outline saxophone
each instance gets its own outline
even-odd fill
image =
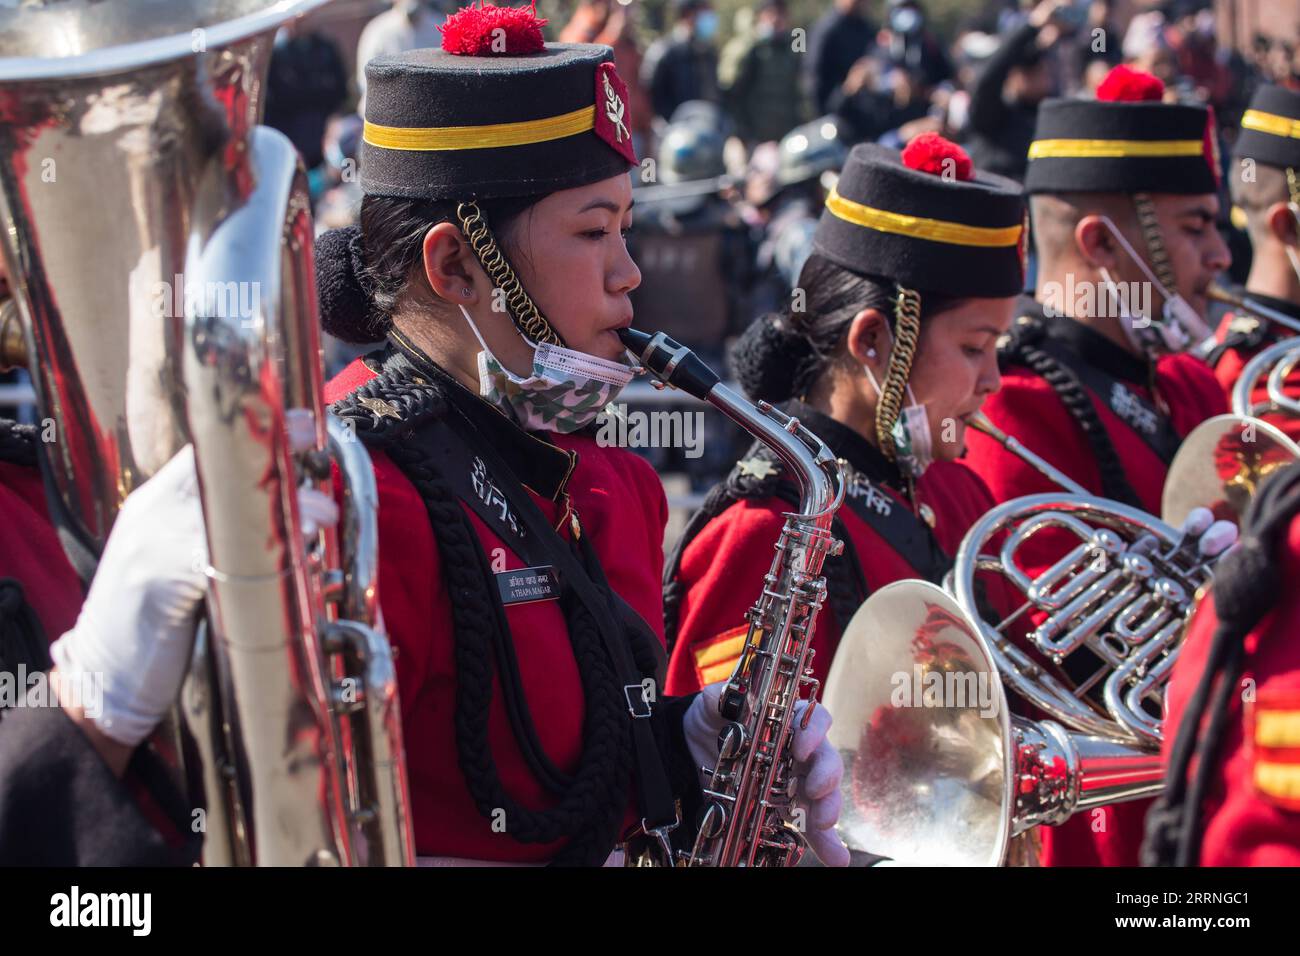
[[[681,866],[793,866],[806,848],[792,811],[795,781],[790,750],[796,703],[809,688],[801,725],[806,726],[816,704],[819,683],[811,677],[812,641],[817,615],[826,597],[826,583],[821,571],[825,558],[843,549],[830,530],[845,493],[839,464],[829,448],[805,427],[766,402],[751,403],[729,387],[691,351],[660,332],[652,336],[629,328],[618,331],[621,339],[661,387],[673,386],[709,403],[769,447],[797,478],[802,491],[799,512],[788,513],[760,596],[746,615],[749,628],[741,656],[720,698],[719,712],[727,723],[719,737],[719,757],[705,789],[706,804],[692,850],[679,856]]]

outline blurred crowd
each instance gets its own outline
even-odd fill
[[[799,6],[806,22],[795,22],[790,0],[759,0],[726,8],[731,21],[724,42],[719,10],[709,0],[579,0],[576,6],[542,6],[551,40],[609,44],[630,92],[631,129],[642,166],[634,172],[637,208],[630,243],[644,279],[633,297],[639,326],[666,331],[718,362],[727,341],[753,318],[781,303],[795,285],[825,193],[852,145],[869,141],[900,147],[921,132],[936,131],[965,145],[979,169],[1021,178],[1039,103],[1048,96],[1090,96],[1110,67],[1123,61],[1162,78],[1169,98],[1208,102],[1215,107],[1224,158],[1253,88],[1264,81],[1300,87],[1300,19],[1292,15],[1289,38],[1259,36],[1241,49],[1219,44],[1210,0],[1035,0],[995,0],[943,7],[945,28],[941,30],[924,0],[827,0],[815,7]],[[281,32],[271,63],[266,122],[291,136],[308,166],[320,229],[348,224],[361,200],[357,172],[364,105],[365,63],[377,54],[440,44],[439,24],[459,5],[455,0],[397,0],[366,25],[357,44],[355,76],[349,76],[337,46],[306,24]],[[1249,245],[1233,240],[1236,279],[1249,267]],[[1234,238],[1225,195],[1225,233]],[[333,366],[350,357],[339,348],[331,357]]]

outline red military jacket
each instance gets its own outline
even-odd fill
[[[21,584],[26,599],[40,621],[47,640],[52,643],[75,624],[84,596],[82,584],[68,561],[49,518],[41,475],[34,466],[0,461],[0,578],[13,578]]]
[[[379,502],[379,600],[389,637],[395,649],[417,854],[495,861],[544,862],[555,855],[559,844],[521,843],[510,836],[508,819],[501,833],[477,809],[460,771],[455,722],[457,682],[451,602],[428,513],[417,489],[387,454],[371,449]],[[545,516],[567,541],[572,533],[570,511],[580,516],[581,532],[592,541],[611,588],[637,612],[662,641],[662,538],[668,509],[660,481],[648,463],[623,449],[601,447],[586,435],[526,434],[458,384],[449,399],[475,410],[483,440],[510,466]],[[541,747],[560,772],[573,773],[582,751],[584,695],[563,612],[555,599],[510,604],[504,608],[522,687]],[[511,729],[498,676],[494,683],[489,724],[490,743],[503,787],[518,802],[532,810],[550,809],[555,800],[533,776]],[[518,554],[468,507],[464,506],[494,572],[526,567]],[[377,375],[378,359],[374,355],[354,362],[327,385],[327,401],[337,402]]]
[[[917,499],[934,519],[933,533],[920,518],[911,517],[899,470],[856,431],[797,402],[790,410],[845,462],[849,488],[838,518],[847,537],[845,555],[827,562],[858,562],[856,603],[883,586],[902,579],[941,577],[967,529],[994,503],[980,479],[959,463],[937,463],[929,467],[917,484]],[[682,551],[675,577],[681,595],[675,644],[671,649],[667,687],[669,694],[685,693],[730,677],[747,631],[743,616],[760,594],[790,502],[771,494],[737,501],[713,518]],[[818,617],[812,643],[814,677],[824,682],[844,627],[829,600]],[[863,508],[880,520],[883,512],[919,533],[919,548],[911,549],[910,559],[899,551],[899,541],[882,536],[880,524],[863,519]],[[836,587],[834,576],[828,574],[828,586]]]
[[[1230,694],[1224,734],[1201,811],[1202,833],[1200,864],[1206,866],[1300,866],[1300,589],[1283,587],[1274,606],[1245,639],[1241,692]],[[1167,689],[1164,749],[1167,760],[1189,701],[1202,674],[1218,620],[1211,591],[1198,608],[1189,627]],[[1300,581],[1300,519],[1292,519],[1281,555],[1280,579],[1284,582]]]
[[[1209,357],[1209,361],[1230,405],[1233,390],[1246,364],[1263,349],[1296,333],[1288,329],[1282,329],[1271,323],[1234,312],[1227,312],[1214,334],[1218,344]],[[1276,426],[1294,440],[1300,441],[1300,418],[1284,413],[1267,413],[1260,416],[1265,421]],[[1288,301],[1252,293],[1252,298],[1267,306],[1294,318],[1300,323],[1300,307]],[[1300,397],[1300,371],[1294,371],[1287,378],[1285,392],[1292,397]],[[1262,376],[1252,390],[1252,402],[1267,402],[1267,378]]]
[[[1022,314],[1043,324],[1046,342],[1081,366],[1105,371],[1128,391],[1115,411],[1111,404],[1117,393],[1103,396],[1084,384],[1144,511],[1159,515],[1164,482],[1172,454],[1166,459],[1149,443],[1168,436],[1171,450],[1176,450],[1178,440],[1207,418],[1228,411],[1220,386],[1204,363],[1188,355],[1167,355],[1157,363],[1154,374],[1156,390],[1168,413],[1154,423],[1146,413],[1159,407],[1154,402],[1148,364],[1087,327],[1063,317],[1045,318],[1038,303],[1022,299]],[[1026,367],[1014,365],[1003,368],[1002,389],[987,399],[983,410],[994,424],[1093,493],[1104,494],[1100,471],[1084,432],[1046,379]],[[998,502],[1025,495],[1061,491],[1050,480],[983,434],[971,431],[966,461],[984,480]]]
[[[1137,401],[1097,393],[1085,379],[1084,385],[1143,510],[1159,516],[1164,479],[1177,442],[1203,420],[1228,410],[1222,391],[1207,365],[1188,355],[1162,357],[1154,371],[1155,388],[1169,413],[1153,421],[1150,414],[1155,406],[1148,365],[1089,328],[1066,318],[1046,318],[1037,302],[1022,298],[1022,314],[1042,324],[1044,344],[1090,374],[1101,368]],[[993,423],[1093,493],[1103,495],[1101,473],[1082,429],[1047,380],[1026,367],[1014,365],[1004,368],[1001,390],[987,399],[983,409]],[[1046,865],[1137,865],[1149,799],[1081,812],[1059,827],[1042,827],[1042,862]],[[966,462],[986,483],[999,503],[1024,495],[1061,491],[1049,479],[984,435],[971,431]],[[1164,455],[1151,446],[1163,432]],[[1045,567],[1059,552],[1042,560]],[[1018,322],[1017,335],[1025,331]]]

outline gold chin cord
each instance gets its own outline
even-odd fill
[[[564,345],[562,339],[541,313],[522,285],[515,272],[500,249],[484,214],[475,201],[458,203],[456,213],[459,225],[478,261],[497,289],[504,295],[506,305],[518,329],[536,344]]]
[[[891,462],[897,458],[893,430],[902,411],[908,381],[920,334],[921,302],[919,293],[897,285],[895,298],[893,340],[888,368],[882,382],[875,415],[877,441],[883,453]]]
[[[12,304],[4,308],[0,340],[6,362],[26,352],[41,414],[55,423],[55,441],[41,443],[52,516],[92,554],[101,552],[125,495],[191,442],[199,475],[209,557],[206,616],[196,635],[194,657],[159,752],[198,756],[176,774],[204,791],[188,805],[204,807],[204,864],[398,865],[414,861],[394,662],[377,607],[377,497],[369,455],[324,408],[309,191],[296,151],[282,133],[257,125],[275,31],[281,24],[322,5],[322,0],[174,0],[166,4],[116,0],[66,0],[57,4],[8,4],[0,8],[0,235],[22,329],[16,333]],[[339,524],[304,543],[297,491],[303,483],[332,494],[331,465],[337,464],[344,493]],[[290,442],[290,422],[306,436]]]

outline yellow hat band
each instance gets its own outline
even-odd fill
[[[448,151],[528,145],[566,137],[594,129],[595,104],[565,114],[536,120],[475,126],[412,128],[385,126],[365,121],[363,133],[364,141],[370,145],[388,149],[415,151]]]
[[[1005,247],[1018,245],[1023,228],[1020,224],[1004,227],[982,227],[929,218],[896,213],[874,208],[846,199],[833,189],[825,202],[827,210],[840,219],[872,230],[949,244],[976,247]]]
[[[1243,115],[1241,125],[1242,129],[1249,129],[1281,137],[1295,138],[1300,139],[1300,120],[1252,109],[1248,109]]]
[[[1028,153],[1028,159],[1061,158],[1159,158],[1199,156],[1204,155],[1204,143],[1200,140],[1170,140],[1164,141],[1085,139],[1049,139],[1032,141]]]

